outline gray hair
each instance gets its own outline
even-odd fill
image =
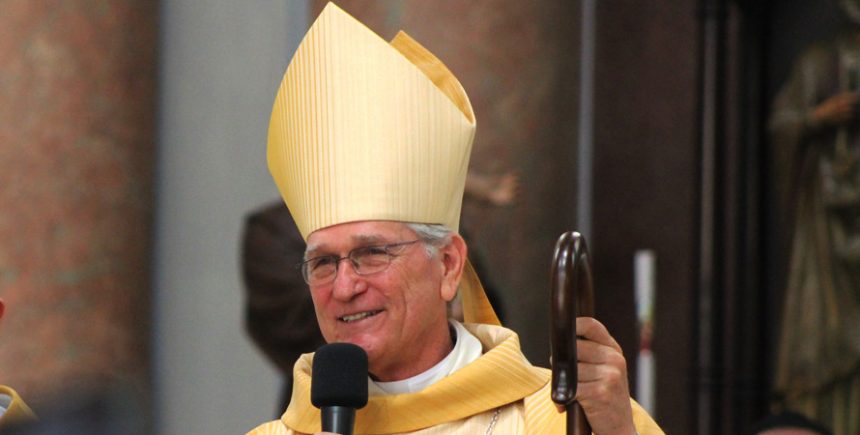
[[[454,232],[446,226],[442,224],[431,224],[410,222],[405,224],[416,233],[423,243],[428,256],[431,257],[435,256],[438,251],[438,248],[446,245],[449,243]]]

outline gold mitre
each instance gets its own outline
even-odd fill
[[[439,60],[401,31],[390,44],[334,4],[329,3],[308,31],[288,67],[277,95],[270,121],[268,143],[268,164],[275,181],[304,238],[315,230],[340,223],[365,220],[388,220],[443,224],[456,231],[458,227],[464,185],[475,128],[473,112],[462,86]]]
[[[389,43],[333,3],[329,3],[309,29],[287,68],[275,100],[268,131],[268,163],[270,171],[304,239],[315,230],[342,223],[369,220],[386,220],[442,224],[457,232],[470,153],[476,126],[474,114],[464,89],[450,71],[431,53],[402,31]],[[472,322],[497,323],[494,313],[472,315],[471,311],[486,311],[486,296],[469,265],[462,282],[464,310]]]

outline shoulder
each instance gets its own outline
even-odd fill
[[[7,398],[8,404],[5,411],[0,418],[0,426],[12,423],[21,423],[37,419],[36,418],[35,414],[12,388],[6,386],[0,385],[0,396],[6,396]]]
[[[279,420],[275,420],[260,425],[255,428],[247,433],[247,435],[290,435],[296,433],[289,429]]]
[[[248,236],[258,235],[276,236],[284,242],[299,244],[304,248],[304,240],[296,225],[289,210],[283,201],[277,201],[267,204],[248,213],[245,217],[245,231]]]

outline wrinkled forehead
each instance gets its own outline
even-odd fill
[[[402,241],[406,238],[414,237],[415,233],[410,229],[406,223],[398,221],[374,220],[351,222],[329,226],[318,230],[308,235],[306,253],[322,251],[332,252],[366,245],[390,243]]]

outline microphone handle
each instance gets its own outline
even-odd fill
[[[340,406],[327,406],[321,408],[322,431],[329,432],[345,435],[353,435],[354,422],[355,418],[355,408]]]

